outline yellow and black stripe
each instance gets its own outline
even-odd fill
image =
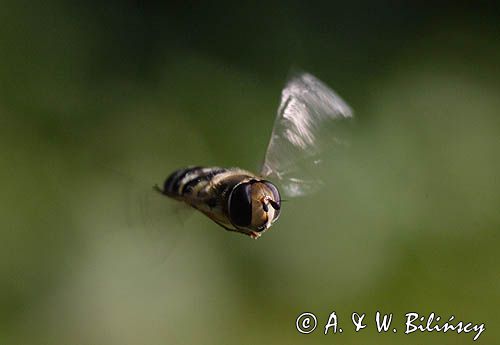
[[[214,177],[229,170],[227,169],[217,167],[211,168],[196,166],[193,167],[183,168],[175,171],[166,179],[162,191],[165,195],[176,198],[182,198],[193,193],[193,191],[200,191],[200,185],[207,185]]]

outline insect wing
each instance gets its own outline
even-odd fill
[[[280,184],[284,194],[288,197],[294,197],[308,194],[316,190],[322,185],[322,181],[317,175],[316,171],[321,162],[321,155],[329,148],[339,142],[332,130],[332,125],[341,120],[352,118],[352,110],[334,91],[309,73],[301,73],[292,77],[283,89],[276,119],[261,170],[261,176],[272,179]]]
[[[80,139],[79,131],[61,128],[61,137],[70,144],[65,147],[57,147],[52,158],[44,161],[45,175],[50,177],[50,184],[57,195],[54,199],[57,212],[64,212],[71,215],[74,222],[85,228],[84,233],[102,232],[111,238],[123,239],[129,236],[142,240],[155,261],[162,262],[171,255],[186,232],[180,230],[195,211],[183,203],[167,198],[152,189],[158,178],[157,174],[141,165],[133,164],[137,158],[131,154],[129,159],[119,159],[118,149],[123,149],[127,144],[120,140],[117,145],[112,142],[118,135],[110,140],[96,131],[95,137]]]

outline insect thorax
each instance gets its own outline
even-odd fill
[[[228,197],[235,186],[243,182],[256,178],[256,176],[249,172],[241,169],[235,168],[203,167],[195,166],[177,170],[168,177],[164,185],[163,192],[170,197],[183,201],[206,214],[215,221],[223,223],[227,226],[231,225],[227,213]]]

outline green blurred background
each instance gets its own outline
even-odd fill
[[[357,344],[364,342],[391,344],[470,344],[474,334],[432,333],[404,335],[404,313],[413,312],[487,324],[478,342],[489,344],[499,343],[500,245],[500,37],[498,9],[484,4],[442,3],[438,8],[423,4],[397,5],[390,1],[316,4],[290,1],[257,5],[227,2],[216,5],[194,3],[171,4],[135,1],[42,2],[0,1],[0,208],[0,344]],[[224,231],[203,216],[180,210],[171,201],[152,194],[151,188],[175,169],[189,164],[235,166],[255,170],[262,159],[284,81],[294,66],[311,72],[333,87],[355,109],[356,117],[349,148],[328,156],[328,184],[317,196],[286,202],[280,221],[258,241]],[[303,311],[314,312],[323,326],[330,311],[337,311],[344,333],[300,335],[295,329],[295,318]],[[375,312],[393,313],[398,333],[377,334],[373,321]],[[356,334],[350,321],[351,312],[366,313],[367,328]]]

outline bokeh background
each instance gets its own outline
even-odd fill
[[[485,344],[499,343],[500,261],[500,37],[498,9],[485,3],[397,4],[389,1],[308,3],[291,1],[261,4],[183,2],[174,5],[147,1],[45,1],[1,1],[0,12],[0,344],[357,344],[361,342],[392,344],[470,344],[474,334],[431,333],[404,335],[404,314],[411,311],[487,325],[478,342]],[[223,231],[202,215],[183,210],[170,201],[152,194],[151,185],[161,182],[174,169],[191,164],[233,166],[255,169],[262,160],[282,87],[290,70],[297,67],[311,72],[333,87],[356,111],[349,148],[326,154],[328,183],[318,195],[286,202],[280,221],[258,241]],[[295,329],[295,318],[303,311],[315,312],[322,328],[330,311],[338,313],[343,333],[300,335]],[[377,334],[374,324],[374,312],[393,313],[397,333]],[[356,334],[350,321],[351,312],[366,313],[367,328]]]

